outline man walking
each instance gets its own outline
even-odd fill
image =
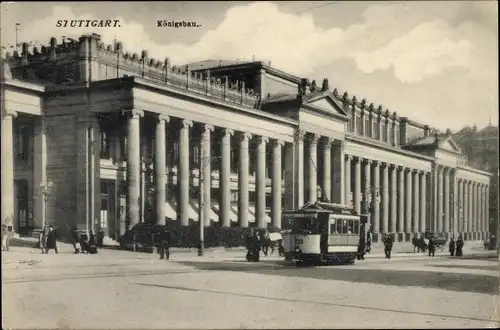
[[[72,245],[74,249],[74,254],[78,254],[80,252],[76,245],[79,240],[79,235],[76,226],[72,226],[71,231],[71,233]]]
[[[160,233],[159,244],[160,261],[164,259],[169,260],[170,254],[169,247],[170,249],[170,243],[171,237],[170,232],[166,229]]]
[[[384,241],[384,251],[385,253],[386,259],[390,259],[393,246],[392,236],[389,234],[388,233]]]
[[[428,250],[429,257],[434,257],[435,255],[435,246],[434,237],[430,236],[429,235]]]
[[[56,235],[56,231],[55,231],[53,226],[51,225],[50,225],[46,240],[45,253],[46,254],[48,254],[48,252],[50,249],[54,249],[56,254],[58,254],[57,244],[56,239],[57,239]]]
[[[450,256],[454,256],[455,252],[455,241],[453,237],[452,237],[449,243],[449,250]]]
[[[456,242],[456,251],[455,255],[458,256],[463,256],[463,249],[464,243],[463,239],[461,235],[460,234]]]

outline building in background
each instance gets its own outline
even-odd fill
[[[124,52],[122,44],[104,45],[96,33],[60,43],[52,37],[48,46],[30,49],[24,43],[21,54],[8,55],[2,62],[2,222],[12,222],[18,232],[27,232],[48,223],[61,227],[68,221],[84,231],[101,226],[109,237],[116,238],[140,222],[173,223],[186,227],[203,218],[206,226],[281,227],[281,209],[295,209],[320,199],[351,206],[357,213],[368,213],[375,240],[385,233],[397,233],[398,241],[408,241],[414,233],[430,230],[455,237],[461,232],[469,241],[487,236],[489,173],[466,165],[450,132],[433,135],[432,128],[362,99],[329,89],[327,80],[320,86],[260,62],[207,61],[175,67],[166,59],[162,62],[149,58],[146,50],[140,54]]]

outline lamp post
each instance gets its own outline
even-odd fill
[[[149,154],[145,154],[142,158],[144,165],[144,189],[145,197],[144,201],[143,218],[145,222],[153,218],[152,215],[154,200],[155,187],[153,185],[153,169],[152,167],[154,160],[153,156]],[[147,213],[145,211],[147,207]]]
[[[46,225],[47,221],[47,208],[48,196],[51,193],[53,185],[52,181],[48,180],[50,181],[40,183],[41,194],[42,194],[44,202],[44,213],[42,221],[43,221],[42,225],[42,229],[44,229]]]
[[[199,221],[200,229],[199,227],[200,235],[200,243],[198,251],[198,256],[204,256],[204,221],[205,223],[204,214],[204,206],[206,202],[203,193],[202,187],[205,179],[204,176],[204,171],[205,167],[209,165],[213,159],[218,159],[222,157],[216,156],[212,157],[206,157],[202,158],[200,163],[199,178],[200,178],[199,183],[200,201],[199,210]],[[209,199],[208,203],[212,202]]]

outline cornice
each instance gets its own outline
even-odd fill
[[[8,89],[10,88],[24,91],[28,91],[37,94],[41,94],[45,93],[46,89],[46,86],[42,84],[37,84],[20,80],[14,79],[11,79],[3,81],[0,84],[0,88],[3,89]]]
[[[315,114],[319,114],[325,116],[343,120],[345,122],[349,121],[349,117],[347,116],[335,113],[307,104],[302,104],[301,109],[299,110],[305,109],[307,113],[308,112]]]

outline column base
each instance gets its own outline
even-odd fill
[[[397,242],[404,242],[404,233],[398,233],[397,232],[396,237]]]
[[[380,233],[372,233],[372,242],[374,243],[378,243],[380,240],[379,241]]]

